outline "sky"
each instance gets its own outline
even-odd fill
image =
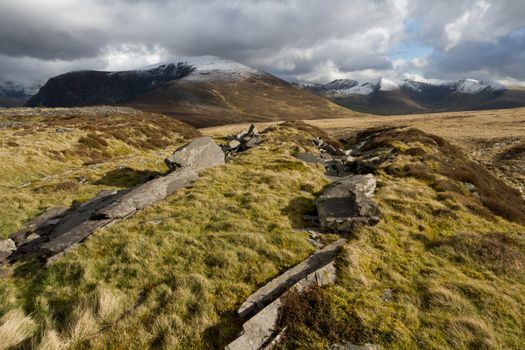
[[[29,84],[69,71],[82,69],[111,70],[132,69],[182,56],[214,55],[234,60],[252,67],[267,71],[289,81],[326,82],[340,78],[363,80],[379,77],[397,82],[407,79],[435,82],[469,78],[500,81],[506,84],[525,84],[525,0],[219,0],[4,0],[0,0],[0,81],[7,80]]]

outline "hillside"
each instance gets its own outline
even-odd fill
[[[232,126],[214,139],[226,150],[236,149],[224,164],[203,171],[194,184],[100,230],[47,264],[38,256],[0,265],[0,343],[39,349],[76,348],[112,348],[215,349],[234,346],[244,326],[258,316],[236,311],[261,288],[272,287],[271,281],[320,250],[337,245],[333,281],[280,293],[276,332],[280,337],[271,344],[275,349],[326,349],[335,344],[372,344],[383,349],[520,349],[524,347],[525,301],[525,203],[518,191],[469,158],[476,150],[460,148],[441,137],[411,127],[372,127],[381,118],[365,121],[360,119],[319,121],[338,141],[322,130],[301,122],[288,122],[259,133],[253,130],[231,138]],[[3,203],[13,203],[0,212],[3,238],[22,227],[23,223],[52,207],[67,205],[71,200],[87,201],[102,189],[125,189],[159,179],[169,170],[162,162],[176,147],[199,135],[195,130],[168,117],[119,108],[99,107],[92,109],[24,110],[2,116],[0,155],[5,172]],[[350,228],[326,228],[321,220],[319,201],[337,182],[357,173],[373,180],[373,187],[353,194],[380,216],[367,224],[361,218]],[[512,143],[501,158],[521,160],[521,148]],[[486,130],[486,141],[496,143],[505,127]],[[505,126],[507,122],[497,115],[485,116],[485,122]],[[332,167],[343,159],[343,174],[335,176]],[[515,128],[513,137],[523,141],[523,129]],[[442,132],[437,114],[432,116],[436,130]],[[474,126],[478,120],[467,117],[460,122]]]
[[[173,116],[191,125],[198,127],[244,122],[331,118],[355,116],[359,114],[340,107],[327,100],[295,87],[284,81],[267,73],[247,67],[236,62],[211,56],[182,57],[175,60],[131,71],[115,72],[85,71],[71,72],[52,78],[28,101],[27,106],[66,107],[110,104],[130,106],[140,110]]]
[[[385,115],[456,111],[498,109],[505,109],[525,106],[525,90],[515,87],[506,87],[499,83],[487,81],[479,81],[471,79],[463,79],[452,82],[440,84],[431,84],[410,80],[406,80],[400,85],[381,79],[375,79],[369,82],[361,83],[355,80],[345,79],[339,79],[326,84],[295,84],[301,88],[327,98],[344,107],[361,112]]]

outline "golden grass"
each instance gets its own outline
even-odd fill
[[[38,332],[24,335],[22,341],[40,349],[71,348],[117,349],[140,348],[189,349],[220,348],[233,339],[241,328],[234,310],[258,287],[307,256],[313,251],[302,228],[302,214],[312,211],[314,198],[327,182],[320,166],[302,164],[289,155],[300,149],[312,151],[311,134],[281,126],[265,136],[261,146],[240,155],[228,164],[206,171],[191,189],[184,190],[122,222],[96,232],[79,247],[65,255],[47,270],[41,270],[35,262],[21,262],[13,266],[13,274],[0,283],[0,315],[22,309],[37,326]],[[524,243],[523,226],[509,222],[489,212],[482,216],[470,207],[468,191],[461,197],[435,189],[431,181],[379,170],[376,197],[382,211],[382,221],[374,227],[363,227],[355,233],[338,259],[338,283],[320,290],[317,296],[306,300],[319,306],[299,322],[292,337],[287,337],[279,348],[325,348],[333,342],[376,343],[387,349],[521,349],[525,346],[525,274],[523,270]],[[395,147],[405,154],[396,157],[399,166],[416,162],[418,152],[408,152],[418,147],[429,153],[434,148],[415,140],[411,143],[398,142]],[[463,188],[464,184],[448,179],[447,186]],[[438,179],[445,180],[429,162],[428,166]],[[144,157],[154,163],[154,153],[148,151]],[[308,327],[308,317],[316,318],[315,327]],[[52,201],[62,195],[52,192],[48,195]],[[89,169],[79,166],[77,176]],[[59,181],[67,181],[69,174]]]
[[[26,316],[22,310],[18,309],[13,309],[3,315],[0,319],[0,349],[4,350],[19,345],[31,336],[32,336],[36,328],[36,324],[30,317]]]
[[[311,316],[293,327],[294,331],[278,347],[282,349],[293,349],[303,347],[323,349],[335,342],[348,341],[355,344],[374,343],[389,349],[523,349],[525,344],[525,227],[489,213],[483,216],[469,208],[468,191],[462,196],[444,196],[445,192],[434,190],[431,180],[410,174],[387,173],[383,169],[378,171],[378,188],[374,197],[382,210],[382,220],[375,227],[362,227],[346,245],[339,261],[339,278],[336,285],[323,290],[320,304],[332,305],[328,310]],[[406,152],[388,166],[401,167],[409,163],[417,163],[417,156],[409,156]],[[316,330],[311,324],[321,324],[327,314],[333,321],[327,331]],[[423,147],[419,141],[397,145],[400,150]],[[431,165],[424,170],[436,178],[442,176]],[[435,147],[424,146],[427,151],[436,151]],[[462,183],[449,180],[460,188]]]
[[[101,190],[111,188],[126,188],[139,183],[149,176],[154,176],[167,170],[162,159],[183,142],[183,135],[196,135],[198,132],[184,129],[179,133],[164,125],[168,119],[155,115],[144,115],[136,111],[137,115],[98,115],[42,119],[40,115],[18,117],[0,118],[0,122],[7,120],[22,123],[20,127],[0,129],[0,202],[8,204],[0,206],[0,237],[5,237],[16,230],[26,221],[53,207],[68,206],[75,200],[84,201],[92,197]],[[166,134],[148,136],[151,130],[166,128],[170,132]],[[150,138],[154,138],[156,142],[149,142]],[[174,127],[181,124],[174,121]],[[92,129],[99,128],[98,132]]]
[[[283,128],[279,133],[266,135],[264,145],[241,155],[228,164],[205,172],[192,188],[181,192],[125,221],[95,233],[77,249],[69,253],[46,271],[36,271],[30,262],[15,265],[15,273],[0,290],[0,300],[6,300],[5,311],[23,304],[43,330],[31,340],[36,344],[58,343],[73,347],[105,348],[217,348],[229,342],[241,328],[233,313],[234,309],[255,289],[284,270],[302,260],[312,252],[314,248],[306,241],[307,233],[294,230],[304,212],[312,210],[315,194],[327,183],[321,167],[304,165],[290,156],[298,145],[311,150],[311,140],[296,130]]]

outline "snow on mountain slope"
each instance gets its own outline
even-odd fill
[[[490,92],[497,92],[506,90],[505,86],[497,82],[491,81],[481,81],[473,79],[463,79],[451,82],[440,84],[433,84],[406,79],[400,87],[420,93],[429,88],[437,88],[448,89],[450,93],[454,92],[468,94],[476,94],[483,91]]]
[[[453,89],[457,92],[471,94],[475,94],[484,91],[502,91],[506,89],[505,85],[492,81],[480,81],[473,79],[463,79],[452,83],[450,83]]]
[[[207,55],[205,56],[186,56],[176,57],[166,61],[140,68],[136,71],[147,71],[156,68],[161,68],[170,64],[174,64],[183,63],[191,66],[195,69],[184,79],[198,80],[221,79],[244,79],[256,74],[260,74],[261,72],[234,61],[215,56]]]
[[[368,96],[373,93],[380,90],[389,90],[393,88],[394,82],[388,81],[384,85],[381,78],[377,78],[370,81],[360,83],[360,81],[348,79],[338,79],[325,84],[295,84],[300,87],[318,94],[324,95],[328,97],[345,97],[355,95]]]

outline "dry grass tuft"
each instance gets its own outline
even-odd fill
[[[24,312],[19,309],[15,309],[8,312],[0,318],[0,350],[8,349],[19,345],[28,340],[36,330],[37,327],[35,322],[30,317],[25,315]]]

